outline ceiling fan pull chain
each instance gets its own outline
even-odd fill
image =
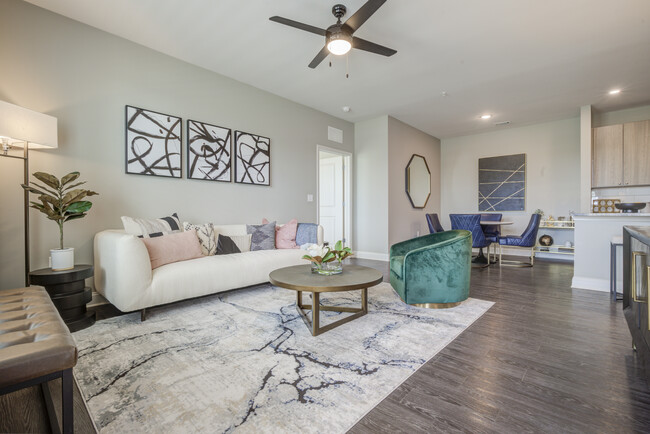
[[[350,55],[346,54],[346,79],[349,78],[349,56]]]

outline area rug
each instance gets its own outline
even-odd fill
[[[369,314],[313,338],[295,308],[295,291],[264,285],[174,304],[152,310],[145,322],[140,322],[139,312],[100,321],[90,328],[74,333],[80,357],[74,373],[95,424],[102,433],[141,432],[189,433],[194,432],[345,432],[407,378],[489,309],[493,303],[472,298],[452,309],[432,310],[413,307],[403,303],[388,283],[369,288]],[[326,294],[320,299],[324,305],[359,306],[360,290],[347,293]],[[335,312],[322,312],[321,326],[343,314]]]

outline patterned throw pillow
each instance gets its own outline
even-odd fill
[[[140,238],[147,238],[156,237],[177,232],[181,232],[180,220],[175,212],[170,216],[157,219],[145,219],[122,216],[121,218],[125,231],[130,234],[138,236]]]
[[[188,222],[183,222],[183,230],[186,231],[195,230],[201,246],[202,255],[206,256],[215,255],[217,251],[217,244],[215,238],[214,227],[213,223],[208,223],[201,225],[195,225]]]
[[[259,225],[246,225],[247,233],[251,235],[251,251],[262,250],[271,250],[275,249],[275,230],[276,222],[274,221],[267,224]]]
[[[296,238],[296,244],[299,246],[309,243],[310,244],[318,244],[318,225],[313,223],[299,223],[297,227]]]

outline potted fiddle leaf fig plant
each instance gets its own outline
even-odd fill
[[[51,268],[55,271],[65,270],[74,268],[74,248],[65,248],[63,226],[65,222],[83,218],[92,206],[92,202],[82,199],[99,194],[93,191],[80,188],[76,188],[87,182],[75,182],[80,176],[80,172],[72,172],[59,179],[55,176],[44,172],[37,172],[32,175],[43,184],[34,183],[28,185],[22,184],[23,188],[37,196],[38,202],[32,200],[30,207],[38,210],[44,214],[48,219],[56,222],[59,228],[59,249],[50,249],[51,259]]]

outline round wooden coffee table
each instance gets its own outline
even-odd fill
[[[319,275],[311,272],[311,265],[298,265],[275,270],[269,274],[269,280],[273,285],[296,291],[297,295],[296,307],[306,325],[310,329],[313,336],[318,335],[362,316],[368,312],[368,296],[367,289],[382,282],[383,276],[381,272],[372,268],[356,265],[345,265],[341,274],[329,276]],[[356,308],[325,306],[320,304],[320,293],[348,291],[361,289],[361,308]],[[322,327],[319,326],[320,311],[348,312],[354,314]],[[302,303],[302,291],[312,292],[312,305]],[[305,310],[312,310],[312,320],[310,321]]]

